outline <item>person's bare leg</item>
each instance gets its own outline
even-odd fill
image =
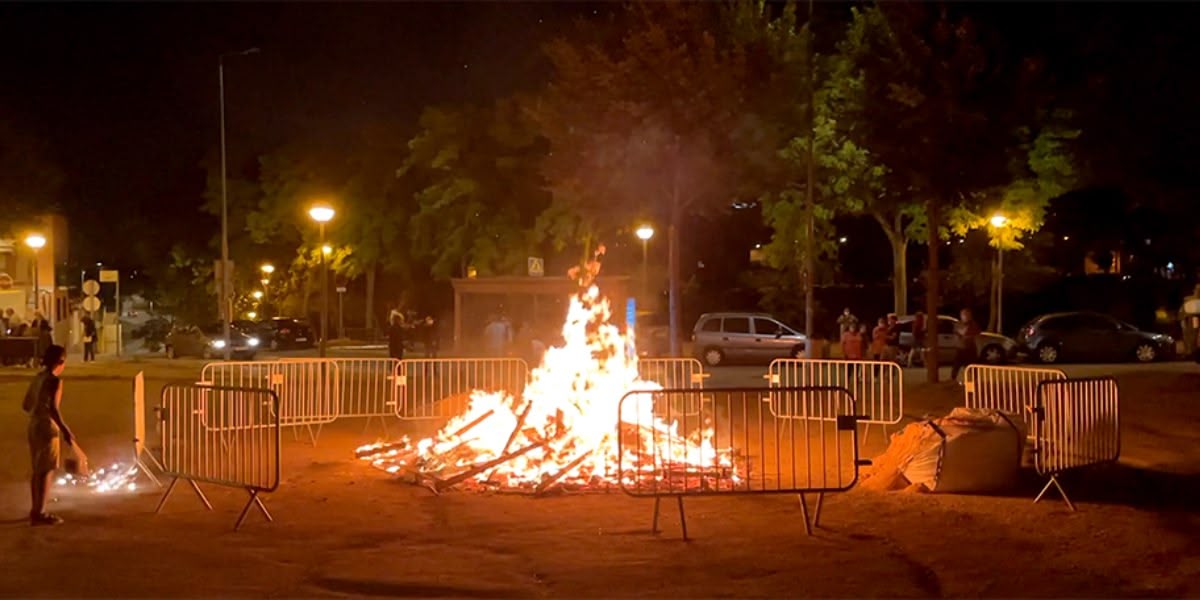
[[[52,472],[34,474],[31,480],[31,487],[32,499],[31,516],[39,516],[45,514],[45,504],[49,489]]]

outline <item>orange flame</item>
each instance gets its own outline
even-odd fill
[[[501,487],[527,488],[549,481],[577,485],[618,484],[618,435],[640,435],[641,473],[625,474],[625,478],[653,477],[653,471],[670,468],[721,469],[734,481],[738,480],[731,451],[714,449],[711,431],[702,430],[686,436],[677,431],[678,423],[668,423],[655,416],[653,394],[635,394],[618,409],[622,397],[631,390],[661,390],[660,384],[640,380],[632,331],[628,337],[610,322],[610,303],[591,282],[599,268],[593,260],[579,279],[587,288],[572,298],[562,331],[563,345],[546,350],[542,364],[533,369],[520,398],[504,392],[472,391],[466,412],[452,419],[433,437],[417,441],[415,463],[427,464],[448,477],[508,456],[512,458],[473,474],[471,479]],[[383,449],[381,444],[359,447],[357,455],[391,474],[410,466],[399,462],[400,451]],[[438,464],[441,458],[455,456],[454,464]]]

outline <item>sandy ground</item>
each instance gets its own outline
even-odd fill
[[[1122,387],[1122,463],[1067,475],[1064,482],[1080,510],[1071,514],[1059,500],[1031,504],[1040,483],[1031,475],[1026,486],[1007,497],[944,496],[857,491],[826,497],[821,529],[806,537],[795,495],[686,499],[685,507],[691,542],[680,541],[677,506],[664,500],[660,536],[650,532],[653,501],[616,493],[541,497],[455,493],[439,496],[398,482],[352,459],[352,448],[377,436],[377,426],[364,434],[362,421],[341,423],[323,433],[316,449],[284,433],[284,474],[281,489],[266,498],[274,524],[253,513],[240,533],[230,529],[247,496],[242,491],[203,486],[216,510],[206,512],[189,488],[178,487],[161,515],[153,514],[160,492],[144,482],[140,493],[111,497],[61,491],[53,509],[69,521],[56,528],[30,528],[27,523],[27,455],[20,401],[29,372],[0,369],[0,559],[0,596],[453,596],[457,597],[766,596],[978,596],[1027,597],[1198,596],[1200,586],[1200,367],[1187,362],[1146,366],[1069,367],[1071,375],[1116,374]],[[154,361],[68,368],[64,411],[95,463],[128,460],[132,426],[129,408],[130,376],[145,367],[152,399],[166,381],[195,379],[200,363]],[[907,414],[942,414],[961,401],[959,388],[926,384],[918,371],[908,371]],[[756,386],[761,368],[731,368],[718,371],[711,384]],[[875,432],[866,454],[880,452],[883,441]]]

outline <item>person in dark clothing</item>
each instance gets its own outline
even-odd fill
[[[405,326],[401,318],[397,315],[392,315],[387,329],[389,356],[394,359],[403,360],[404,354]]]
[[[913,343],[908,355],[908,366],[911,367],[917,364],[923,364],[925,351],[927,323],[925,314],[921,311],[917,311],[914,316],[912,323],[912,329]]]
[[[42,356],[53,343],[51,335],[52,328],[47,319],[39,312],[35,312],[34,318],[31,324],[31,330],[30,335],[36,337],[35,356]]]
[[[437,332],[437,323],[433,316],[427,316],[424,320],[421,331],[422,342],[425,352],[427,358],[435,359],[438,357],[439,343]]]
[[[83,339],[84,355],[83,362],[95,361],[95,347],[97,335],[97,330],[95,322],[90,315],[85,315],[81,320]]]
[[[955,329],[959,342],[956,360],[951,373],[951,379],[957,381],[960,370],[977,361],[977,340],[981,330],[979,326],[974,320],[970,309],[963,309],[960,314],[960,322]]]

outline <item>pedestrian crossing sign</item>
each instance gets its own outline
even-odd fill
[[[543,258],[537,257],[528,257],[528,275],[531,277],[540,277],[544,276],[544,262]]]

